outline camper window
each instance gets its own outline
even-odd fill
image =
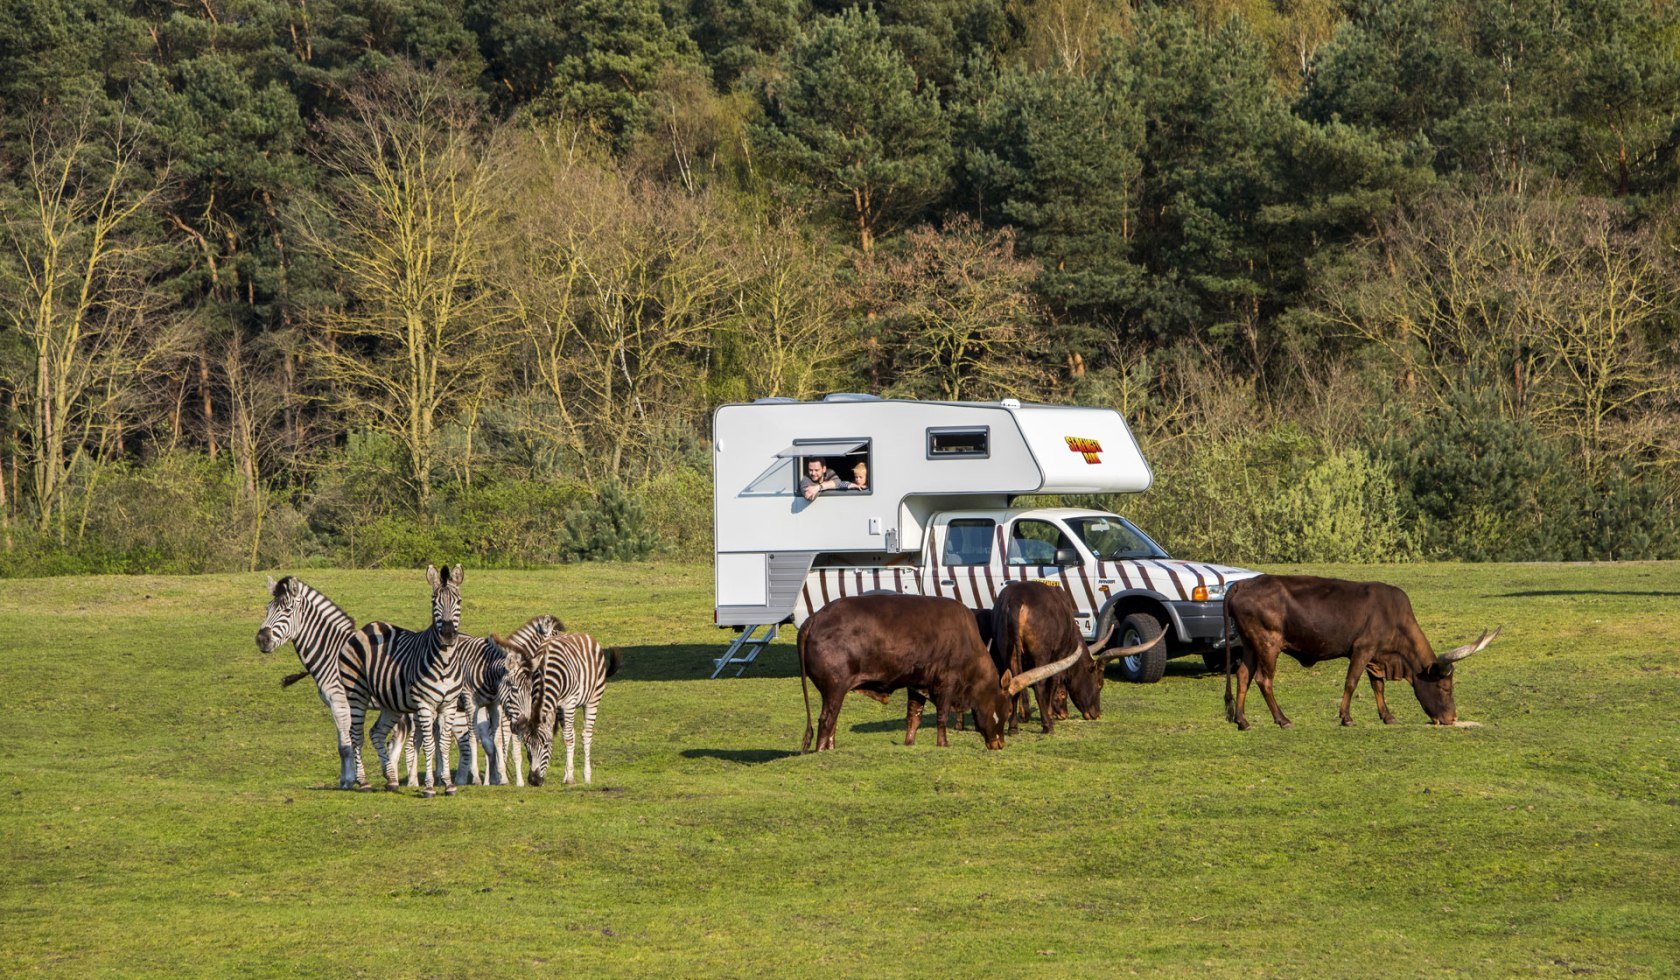
[[[989,426],[956,428],[927,428],[927,459],[989,458]]]
[[[870,470],[871,440],[864,438],[838,439],[814,438],[798,440],[778,453],[768,468],[758,475],[742,492],[747,496],[775,496],[800,495],[801,482],[807,475],[807,465],[814,460],[822,461],[834,479],[845,482],[845,487],[824,490],[823,494],[844,493],[870,493],[875,481],[870,477],[863,489],[851,489],[855,470],[860,463]]]
[[[965,518],[951,520],[946,527],[945,543],[942,555],[942,563],[947,566],[989,565],[992,557],[995,521],[990,519]]]
[[[1039,565],[1044,566],[1055,565],[1058,550],[1073,548],[1067,537],[1055,524],[1037,520],[1017,520],[1011,532],[1007,564],[1011,566]]]

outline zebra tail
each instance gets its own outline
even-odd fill
[[[306,670],[293,674],[287,675],[281,679],[281,684],[282,688],[287,688],[312,675]]]
[[[615,648],[609,648],[604,651],[607,660],[605,677],[609,678],[615,675],[622,666],[622,657],[619,651]]]

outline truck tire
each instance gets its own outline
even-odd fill
[[[1211,673],[1223,675],[1226,667],[1226,654],[1223,648],[1203,651],[1202,657],[1206,670]],[[1232,664],[1234,668],[1238,653],[1233,648],[1232,653]]]
[[[1167,661],[1167,642],[1161,642],[1144,653],[1117,660],[1123,680],[1135,683],[1156,683],[1163,677]],[[1129,615],[1119,624],[1115,642],[1117,646],[1126,647],[1146,642],[1160,635],[1162,631],[1161,622],[1147,613],[1137,612]]]

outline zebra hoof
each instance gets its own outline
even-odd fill
[[[457,787],[452,785],[445,787],[444,792],[446,796],[455,796],[457,793]]]
[[[434,798],[436,794],[434,789],[429,788],[421,790],[421,798],[428,798],[426,799]]]
[[[395,781],[389,781],[384,785],[387,792],[397,792],[399,789],[399,784]]]

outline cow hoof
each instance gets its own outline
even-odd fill
[[[1396,723],[1396,718],[1392,715],[1387,715],[1380,718],[1385,725],[1391,725]]]
[[[1239,731],[1249,731],[1253,725],[1245,719],[1236,721]]]
[[[1285,729],[1292,729],[1294,726],[1292,721],[1286,719],[1279,722],[1279,727]]]
[[[1355,723],[1352,718],[1341,718],[1341,725],[1344,727],[1353,727]]]

